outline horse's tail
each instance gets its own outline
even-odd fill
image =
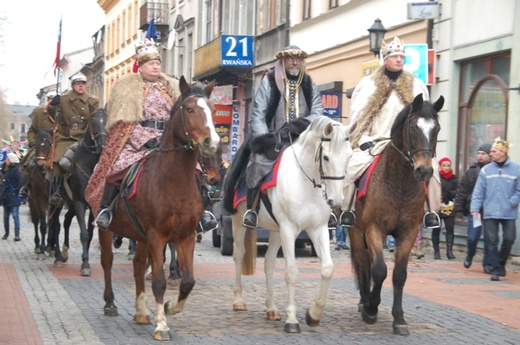
[[[233,201],[234,193],[235,189],[244,178],[245,174],[245,169],[247,165],[251,152],[249,144],[250,139],[246,139],[246,140],[238,150],[231,165],[226,174],[223,185],[223,207],[229,212],[233,214],[237,211],[233,206]]]
[[[247,228],[244,241],[245,250],[245,254],[242,260],[242,275],[254,275],[256,267],[257,247],[257,239],[256,228]]]

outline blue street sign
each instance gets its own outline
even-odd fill
[[[253,36],[221,35],[221,67],[231,67],[252,68],[254,59],[254,40]]]
[[[403,68],[408,71],[412,73],[426,84],[428,83],[428,48],[427,44],[404,44],[405,52],[405,57],[404,64]]]

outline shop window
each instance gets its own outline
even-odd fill
[[[508,99],[507,89],[509,81],[510,69],[510,54],[503,54],[463,63],[461,67],[461,89],[459,102],[458,145],[459,149],[458,160],[459,175],[466,171],[469,166],[477,161],[477,148],[484,143],[491,143],[497,136],[506,139]]]

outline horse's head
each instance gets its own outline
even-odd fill
[[[442,108],[445,99],[441,96],[434,104],[423,100],[422,94],[418,94],[415,98],[413,102],[405,107],[397,117],[392,130],[392,143],[399,149],[414,168],[414,174],[417,180],[424,181],[428,181],[433,174],[432,159],[435,155],[436,150],[437,138],[440,129],[438,113]]]
[[[220,138],[215,129],[213,122],[213,115],[215,112],[215,108],[209,98],[215,84],[214,81],[208,84],[196,83],[190,86],[186,81],[184,77],[181,77],[179,84],[181,92],[181,97],[177,104],[172,109],[172,120],[177,123],[179,133],[183,143],[182,145],[193,149],[198,147],[199,153],[203,156],[210,156],[214,155],[220,142]]]
[[[36,136],[34,149],[35,153],[34,159],[36,163],[39,167],[43,167],[46,165],[47,159],[51,150],[52,142],[52,134],[51,130],[47,129],[42,129],[37,132]]]
[[[106,143],[107,137],[106,125],[107,123],[107,114],[104,108],[97,108],[92,111],[88,122],[83,141],[86,149],[90,152],[95,154],[100,155]]]
[[[344,196],[343,191],[343,183],[348,162],[352,154],[352,148],[348,137],[349,131],[348,127],[344,126],[340,123],[325,116],[320,116],[314,120],[311,124],[300,136],[298,141],[304,145],[313,144],[315,147],[314,161],[308,163],[318,164],[318,176],[325,200],[331,208],[337,207],[342,205]],[[304,170],[309,170],[302,165]],[[303,164],[303,161],[299,163]]]

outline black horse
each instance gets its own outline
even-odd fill
[[[70,188],[71,196],[70,202],[73,206],[80,230],[80,238],[82,245],[82,264],[80,272],[81,276],[90,276],[89,251],[94,229],[92,212],[89,212],[88,225],[85,222],[86,210],[89,206],[85,200],[84,193],[91,175],[105,145],[107,136],[106,130],[107,114],[104,109],[98,108],[91,113],[84,136],[80,141],[77,149],[73,157],[72,162],[67,181]],[[65,232],[68,233],[68,227]]]

